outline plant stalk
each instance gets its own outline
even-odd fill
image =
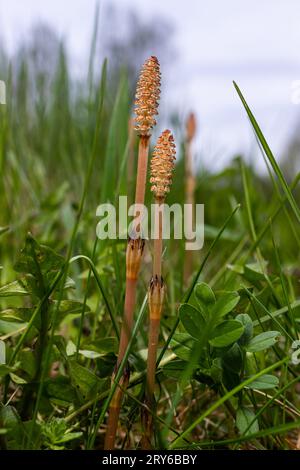
[[[162,270],[162,242],[163,220],[163,214],[160,208],[165,198],[155,197],[155,204],[157,216],[155,220],[158,226],[156,235],[154,241],[153,270],[153,275],[150,284],[148,293],[149,313],[150,320],[149,327],[148,352],[147,362],[146,385],[145,408],[142,415],[143,433],[141,444],[143,449],[151,449],[151,441],[153,433],[154,419],[155,413],[149,413],[148,409],[153,410],[156,406],[154,393],[155,387],[156,361],[159,337],[160,321],[163,304],[164,294],[164,282],[161,274]]]
[[[141,237],[128,239],[126,255],[126,284],[124,310],[123,320],[121,329],[117,365],[117,369],[122,361],[128,346],[131,335],[133,324],[136,295],[136,289],[138,276],[144,248],[144,241]],[[148,162],[149,146],[150,136],[141,135],[139,142],[139,149],[135,200],[135,204],[144,204]],[[104,449],[109,450],[114,449],[116,435],[121,404],[124,394],[119,385],[116,391],[109,408],[109,414],[105,439]],[[128,368],[125,368],[123,378],[121,381],[123,384],[123,390],[126,390],[126,384],[127,380],[125,374],[129,375]],[[141,226],[138,230],[141,231]]]
[[[192,136],[187,136],[185,147],[185,171],[186,185],[185,189],[186,195],[186,204],[190,204],[194,209],[195,201],[195,188],[196,184],[195,177],[193,172],[192,163]],[[183,276],[184,280],[184,285],[188,285],[191,276],[193,271],[193,265],[194,255],[192,251],[188,250],[185,254],[184,267],[184,272]],[[193,212],[188,211],[187,216],[188,220],[187,221],[188,227],[192,227],[193,217]]]

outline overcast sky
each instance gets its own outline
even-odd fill
[[[120,8],[133,7],[145,18],[160,14],[174,23],[175,29],[174,39],[178,53],[175,63],[167,75],[168,85],[164,90],[163,105],[171,111],[175,106],[182,114],[194,109],[200,123],[197,148],[206,162],[212,161],[217,165],[225,162],[232,153],[240,151],[250,155],[254,146],[252,132],[244,112],[232,84],[233,79],[237,81],[260,124],[272,148],[279,157],[283,154],[285,146],[300,117],[300,105],[293,104],[291,98],[293,81],[300,80],[300,0],[106,0],[102,0],[102,4],[112,3]],[[0,0],[0,35],[5,41],[7,47],[12,51],[34,21],[45,20],[57,29],[60,35],[66,39],[74,66],[84,63],[89,47],[96,0]]]

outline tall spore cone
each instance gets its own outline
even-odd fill
[[[135,128],[140,136],[149,136],[153,127],[155,126],[156,122],[155,117],[158,113],[158,107],[160,95],[160,80],[161,76],[160,71],[160,66],[158,60],[155,56],[151,56],[144,64],[141,71],[137,85],[135,101]]]
[[[151,175],[150,182],[152,183],[151,190],[157,199],[164,199],[167,193],[169,192],[172,181],[172,176],[176,151],[176,147],[174,142],[174,138],[170,130],[165,130],[158,139],[157,143],[155,147],[151,161]]]

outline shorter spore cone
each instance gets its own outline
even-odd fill
[[[176,152],[176,148],[173,135],[170,130],[165,130],[160,136],[154,149],[151,161],[151,176],[150,181],[152,185],[151,190],[157,199],[164,199],[167,193],[169,192],[172,181],[172,175],[174,168],[174,164]]]

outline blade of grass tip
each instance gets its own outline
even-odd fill
[[[239,208],[241,207],[239,203],[233,210],[229,216],[225,221],[218,234],[209,247],[207,252],[195,276],[194,277],[190,287],[187,292],[183,298],[181,303],[185,303],[189,301],[195,286],[197,282],[208,259],[227,226],[230,222]],[[167,340],[166,341],[157,361],[157,369],[164,355],[175,332],[178,326],[180,320],[177,318]]]
[[[147,296],[145,296],[143,303],[137,316],[137,318],[133,328],[129,343],[124,356],[121,362],[116,375],[115,380],[112,386],[109,394],[102,408],[100,415],[98,419],[92,436],[90,440],[88,449],[93,449],[98,430],[104,419],[110,403],[113,396],[120,380],[123,374],[123,370],[126,364],[134,341],[136,337],[143,318],[146,311],[147,300]]]
[[[176,448],[182,439],[187,437],[188,434],[208,416],[220,406],[237,393],[245,387],[250,384],[255,380],[262,376],[262,375],[267,374],[277,368],[286,363],[291,359],[288,355],[281,360],[261,370],[257,373],[244,381],[224,395],[211,406],[201,415],[184,431],[170,444],[169,449],[173,449]]]
[[[268,159],[278,179],[294,213],[299,223],[300,221],[300,210],[291,192],[289,187],[279,166],[259,126],[246,101],[242,93],[237,84],[233,81],[234,86],[245,109],[249,118],[256,135],[257,136]]]
[[[258,144],[267,169],[269,175],[271,179],[273,186],[274,187],[279,200],[282,201],[282,196],[280,190],[279,185],[274,176],[272,172],[269,164],[266,157],[261,145],[257,137],[256,136],[256,140]],[[292,232],[297,243],[298,247],[300,247],[300,238],[288,211],[285,205],[282,205],[282,208],[286,217]],[[293,186],[293,182],[290,188],[292,192]],[[297,175],[297,178],[299,178],[299,175]]]
[[[45,359],[42,370],[40,383],[39,384],[36,401],[32,418],[32,424],[30,428],[28,445],[30,445],[38,412],[43,389],[44,382],[48,368],[55,330],[56,320],[63,295],[63,290],[68,273],[69,263],[73,250],[78,229],[83,211],[88,190],[97,153],[97,145],[102,119],[102,112],[106,86],[107,66],[107,61],[105,58],[103,65],[100,86],[100,97],[97,115],[96,125],[92,147],[85,175],[85,179],[79,206],[77,215],[75,220],[69,245],[66,257],[66,268],[64,272],[63,279],[60,287],[58,299],[53,315],[51,331],[45,355]]]

